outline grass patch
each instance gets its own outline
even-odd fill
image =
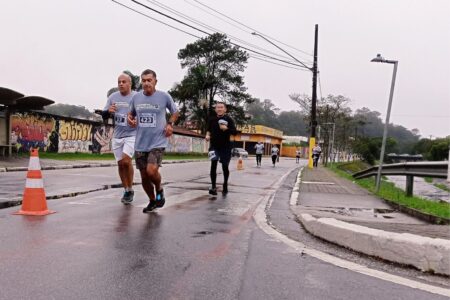
[[[333,164],[331,167],[332,169],[335,167],[341,170],[351,174],[361,171],[370,167],[372,166],[362,161],[352,161],[354,162],[349,162]]]
[[[407,197],[405,191],[395,186],[393,183],[382,180],[379,193],[376,195],[382,198],[425,213],[439,217],[450,219],[450,204],[446,203],[431,201],[417,196]],[[356,183],[362,187],[375,194],[375,178],[354,179],[348,171],[349,170],[341,165],[335,165],[329,168],[340,176]]]
[[[70,161],[85,160],[111,160],[111,161],[115,160],[114,155],[111,153],[100,154],[84,153],[57,153],[43,152],[39,154],[39,157],[43,159],[66,160]],[[164,156],[164,160],[170,160],[203,159],[207,159],[207,154],[195,153],[166,153]]]
[[[447,192],[450,192],[450,188],[446,185],[441,183],[437,183],[433,185],[438,188]]]
[[[429,177],[424,177],[424,180],[428,183],[432,183],[433,182],[433,178]]]

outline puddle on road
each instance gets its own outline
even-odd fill
[[[344,208],[328,208],[320,210],[334,213],[345,216],[358,217],[368,217],[379,218],[392,219],[395,217],[391,215],[388,215],[396,212],[396,211],[392,209],[378,208],[373,209],[361,208],[348,208],[342,207]]]

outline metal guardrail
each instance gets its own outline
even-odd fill
[[[390,164],[386,164],[382,166],[382,175],[393,175],[406,176],[406,192],[407,196],[413,196],[413,180],[414,176],[419,177],[447,178],[448,174],[449,162],[447,161],[440,161],[438,162],[411,162]],[[365,178],[377,175],[378,167],[379,166],[375,166],[362,171],[357,172],[352,175],[355,179]]]

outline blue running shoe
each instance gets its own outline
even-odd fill
[[[163,207],[165,204],[164,190],[162,190],[156,193],[156,198],[155,203],[156,201],[156,206],[159,208]]]

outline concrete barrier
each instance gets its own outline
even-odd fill
[[[423,271],[430,271],[439,274],[450,275],[450,241],[445,239],[425,237],[406,233],[395,233],[366,227],[337,220],[333,218],[316,218],[308,214],[296,214],[307,231],[314,235],[331,242],[371,256],[375,256],[386,260],[399,263],[413,266]]]

